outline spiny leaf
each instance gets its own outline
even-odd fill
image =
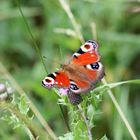
[[[25,96],[21,96],[20,99],[20,103],[19,101],[18,105],[20,112],[26,115],[28,113],[29,109],[29,104],[28,104],[26,99]]]
[[[119,82],[114,83],[106,84],[103,85],[98,87],[92,91],[90,92],[103,92],[107,90],[108,89],[114,88],[123,84],[140,84],[140,79],[136,79],[138,80],[131,80]]]
[[[64,134],[64,136],[61,136],[57,139],[62,140],[70,140],[75,139],[73,137],[73,133],[71,132]]]
[[[105,134],[100,140],[109,140]]]

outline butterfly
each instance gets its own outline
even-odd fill
[[[42,85],[47,88],[50,89],[54,87],[65,90],[67,92],[69,99],[72,104],[77,105],[80,103],[81,103],[82,99],[80,95],[82,93],[86,93],[94,89],[97,82],[101,81],[105,74],[104,73],[104,68],[101,62],[100,61],[100,56],[98,50],[99,46],[96,41],[90,40],[89,40],[83,44],[78,50],[78,51],[74,53],[69,63],[67,64],[62,64],[60,69],[59,70],[48,75],[42,80]]]

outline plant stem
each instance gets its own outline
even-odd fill
[[[35,39],[32,33],[28,23],[26,20],[26,19],[21,8],[20,1],[21,0],[16,0],[19,10],[21,15],[28,30],[29,34],[31,38],[32,44],[33,42],[33,46],[38,54],[40,59],[47,74],[48,74],[48,72],[45,64],[42,56],[38,47],[37,42],[36,44]]]
[[[61,105],[60,103],[59,106],[59,107],[62,113],[62,117],[64,121],[69,132],[71,132],[71,130],[67,121],[65,118],[65,114],[62,106]]]
[[[109,97],[110,97],[118,112],[123,121],[126,126],[126,127],[128,130],[133,139],[133,140],[137,140],[137,138],[134,132],[129,123],[122,110],[121,111],[121,107],[119,105],[112,92],[109,88],[107,91],[109,95]],[[104,84],[107,84],[106,80],[103,78],[102,81]]]
[[[81,32],[80,30],[80,26],[76,21],[73,15],[69,6],[66,1],[67,0],[59,0],[60,3],[63,8],[67,14],[72,24],[77,35],[77,36],[82,43],[84,43],[85,42]]]
[[[98,40],[97,39],[96,26],[97,25],[93,22],[89,25],[91,26],[91,30],[94,40]]]
[[[91,130],[89,126],[88,121],[82,109],[81,105],[77,105],[77,108],[80,114],[83,119],[86,126],[87,130],[88,139],[91,140],[92,140],[92,135]]]
[[[30,35],[32,41],[34,45],[35,46],[33,46],[38,54],[41,61],[47,74],[48,74],[48,72],[44,62],[43,58],[41,54],[38,46],[36,42],[35,41],[34,37],[32,33],[29,25],[28,22],[27,22],[22,10],[20,4],[19,0],[17,0],[18,7],[21,15],[24,21],[24,23],[25,23]],[[64,115],[62,111],[62,107],[60,107],[60,104],[59,106],[61,110],[62,115],[65,123],[69,131],[70,131],[70,129],[67,122],[66,121],[64,117]],[[61,49],[60,47],[60,52],[62,58],[62,54]]]

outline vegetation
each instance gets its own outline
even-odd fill
[[[139,100],[140,82],[140,34],[140,1],[118,0],[113,1],[109,0],[100,1],[94,0],[79,0],[75,1],[65,0],[43,0],[39,1],[35,0],[26,1],[10,0],[0,0],[0,7],[0,90],[0,139],[4,140],[27,139],[35,140],[39,139],[43,140],[45,139],[49,140],[53,139],[66,140],[87,140],[96,139],[105,140],[109,139],[118,140],[136,140],[140,138],[140,115],[139,108],[140,104]],[[90,39],[94,39],[98,41],[100,48],[101,60],[104,64],[106,76],[102,83],[98,84],[96,89],[90,92],[87,96],[83,96],[83,102],[77,106],[73,106],[69,101],[67,96],[63,96],[58,93],[57,89],[48,90],[41,86],[41,82],[47,73],[52,72],[59,68],[61,63],[65,63],[84,41]]]

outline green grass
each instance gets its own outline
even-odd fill
[[[95,2],[83,0],[79,1],[69,1],[66,3],[62,0],[44,0],[40,1],[32,0],[28,2],[24,1],[20,1],[21,9],[14,0],[14,2],[5,0],[7,1],[1,1],[0,9],[1,13],[0,20],[0,82],[5,84],[8,82],[14,90],[12,100],[0,101],[0,114],[1,120],[0,139],[6,140],[10,140],[18,138],[23,139],[35,139],[39,136],[42,139],[56,139],[57,136],[60,140],[69,139],[73,139],[77,140],[84,139],[90,139],[90,134],[87,135],[87,131],[91,131],[93,139],[111,139],[115,140],[132,139],[140,139],[139,106],[139,98],[140,68],[139,55],[140,47],[139,35],[140,31],[139,27],[140,21],[139,15],[136,10],[136,6],[139,5],[139,2],[113,1],[106,0],[103,2]],[[87,96],[83,96],[84,100],[78,108],[71,105],[66,97],[57,96],[57,91],[53,90],[49,91],[41,86],[41,81],[48,72],[55,71],[64,60],[69,58],[79,47],[84,40],[88,40],[96,37],[100,47],[101,60],[104,64],[106,77],[108,84],[98,85],[96,89],[92,91]],[[112,91],[118,103],[116,107],[120,106],[122,113],[117,111],[112,101]],[[123,112],[130,125],[122,123],[127,121],[121,117]],[[111,88],[111,99],[107,93]],[[65,121],[69,124],[71,131],[69,131]],[[43,60],[42,56],[46,56],[46,59]],[[62,109],[57,103],[61,104]],[[60,110],[63,109],[64,115]]]

